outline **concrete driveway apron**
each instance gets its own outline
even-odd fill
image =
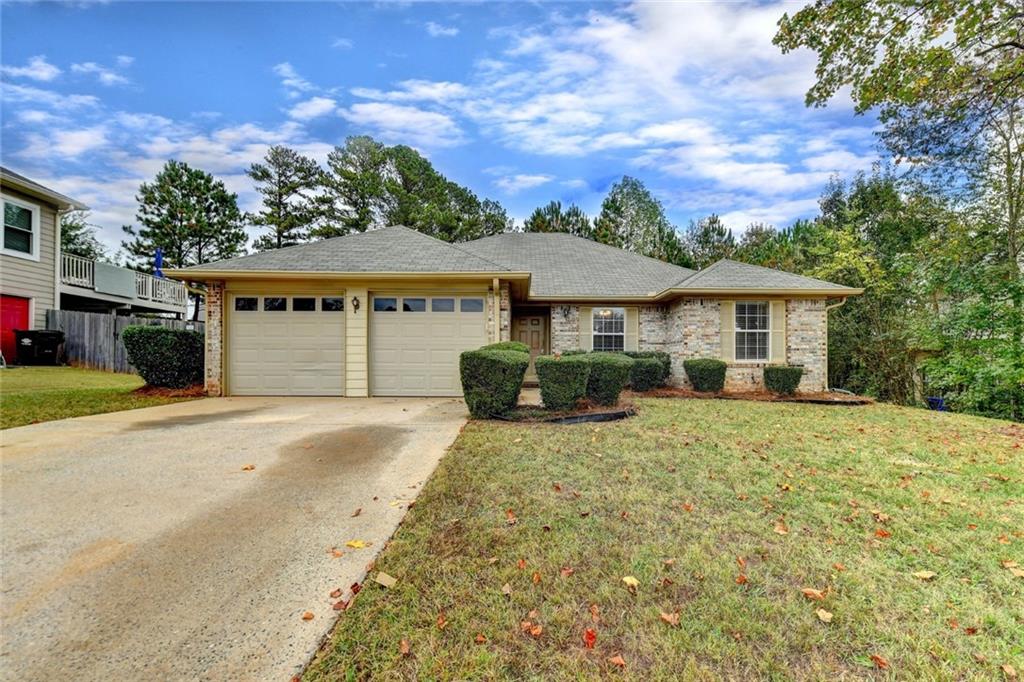
[[[24,680],[79,679],[149,679],[286,680],[301,670],[335,620],[330,592],[358,581],[465,422],[465,406],[456,399],[222,398],[60,421],[8,430],[0,434],[2,561],[0,678]],[[361,540],[369,545],[361,550],[345,547],[349,540]]]

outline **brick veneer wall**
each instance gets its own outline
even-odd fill
[[[667,306],[640,306],[639,311],[639,322],[638,349],[642,351],[662,351],[666,350],[667,330]]]
[[[208,396],[223,396],[223,353],[224,333],[223,328],[225,288],[223,280],[207,282],[205,301],[206,308],[205,333],[205,390]]]
[[[511,312],[510,289],[508,282],[500,284],[499,309],[500,309],[499,318],[499,341],[507,341],[511,340]]]
[[[551,353],[557,353],[580,348],[580,306],[574,305],[551,305]]]
[[[804,371],[799,388],[804,391],[821,391],[827,389],[827,312],[825,299],[793,299],[787,301],[786,311],[787,323],[786,331],[787,351],[788,364],[804,366]]]

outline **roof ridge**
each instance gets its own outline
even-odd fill
[[[473,257],[485,262],[493,265],[504,271],[510,272],[513,271],[509,267],[470,251],[461,247],[464,245],[476,241],[500,235],[489,235],[489,236],[467,241],[459,243],[451,242],[443,242],[465,254]]]
[[[698,279],[703,275],[707,273],[722,263],[730,259],[723,258],[716,261],[708,267],[694,271],[691,275],[681,280],[672,286],[679,286],[685,282],[689,284]]]

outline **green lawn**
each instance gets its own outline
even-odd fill
[[[172,403],[191,398],[151,396],[132,393],[144,384],[137,375],[119,374],[68,367],[26,367],[0,370],[0,428],[4,429],[34,423]]]
[[[474,422],[467,426],[374,566],[399,580],[388,590],[368,580],[304,679],[587,679],[607,676],[631,679],[820,679],[888,677],[903,679],[1004,679],[1003,664],[1024,669],[1024,578],[1014,574],[1024,567],[1024,430],[1007,422],[883,405],[843,407],[727,401],[639,400],[640,416],[613,424],[565,426]],[[588,627],[597,635],[592,649],[583,644]],[[818,590],[823,600],[808,599],[802,589]],[[622,578],[636,578],[633,591]]]

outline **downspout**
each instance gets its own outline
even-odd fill
[[[836,303],[830,305],[826,305],[825,310],[826,315],[825,338],[825,361],[826,383],[826,392],[830,391],[829,382],[829,372],[828,355],[829,351],[828,328],[828,312],[843,306],[847,301],[847,297],[844,296]]]

